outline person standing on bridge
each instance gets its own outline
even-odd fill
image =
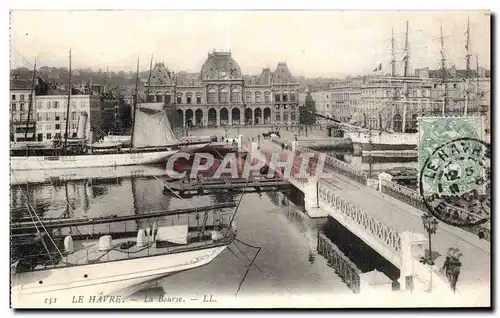
[[[460,272],[461,265],[462,265],[458,258],[454,257],[451,257],[451,259],[450,266],[448,266],[449,270],[449,274],[447,274],[447,276],[449,275],[450,282],[450,286],[454,293],[455,291],[456,293],[456,287],[458,279]]]

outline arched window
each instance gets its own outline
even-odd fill
[[[192,93],[186,93],[186,103],[188,104],[192,104]]]
[[[290,94],[290,102],[296,102],[296,93],[295,91],[291,91]]]
[[[216,104],[217,102],[217,91],[215,89],[211,88],[208,92],[208,104]]]
[[[170,92],[166,92],[165,95],[165,102],[168,104],[172,103],[171,102],[171,96]]]
[[[289,92],[285,91],[284,90],[282,98],[283,102],[288,102],[288,93]]]
[[[246,92],[246,99],[245,99],[247,103],[251,103],[251,92]]]
[[[201,92],[197,92],[196,95],[196,104],[201,104],[202,102],[202,94]]]
[[[219,102],[222,103],[228,103],[229,101],[229,92],[227,88],[226,87],[222,87],[220,90],[219,97]]]
[[[161,103],[163,102],[163,95],[160,94],[162,93],[157,93],[156,98],[156,102]]]
[[[182,104],[182,93],[178,93],[180,94],[177,94],[177,101],[176,99],[177,104]]]
[[[231,102],[233,103],[237,103],[241,101],[241,96],[240,91],[238,87],[236,87],[232,89],[231,94]]]
[[[275,100],[276,102],[280,102],[281,101],[281,97],[280,93],[275,93]]]

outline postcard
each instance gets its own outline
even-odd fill
[[[11,14],[10,71],[10,299],[12,308],[364,308],[491,307],[491,54],[490,11],[252,11],[84,10],[12,10]]]

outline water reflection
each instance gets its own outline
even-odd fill
[[[317,239],[318,230],[326,224],[328,218],[322,218],[312,219],[306,214],[303,205],[299,206],[291,200],[296,199],[300,200],[299,196],[294,196],[291,194],[295,193],[296,189],[284,192],[271,192],[267,194],[270,199],[276,206],[281,207],[280,212],[295,229],[309,241],[309,248],[308,261],[312,264],[316,261],[318,240]],[[302,199],[302,205],[303,203],[303,197]]]

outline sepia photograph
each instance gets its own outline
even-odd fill
[[[307,308],[490,308],[492,291],[491,154],[491,11],[179,10],[14,10],[10,10],[9,138],[9,182],[10,244],[10,307],[14,309],[55,309],[142,308],[146,309]]]

